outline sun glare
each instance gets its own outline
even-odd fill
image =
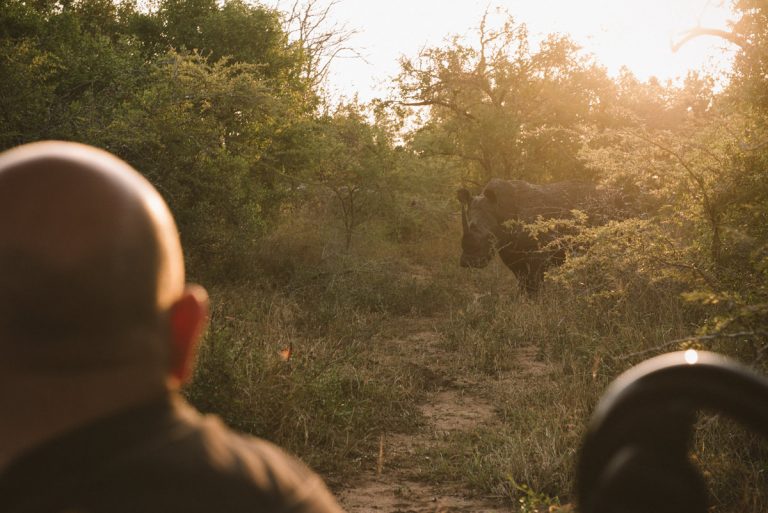
[[[391,0],[384,2],[344,0],[335,14],[338,20],[358,29],[358,33],[352,42],[366,59],[341,59],[334,64],[332,76],[333,86],[343,95],[359,94],[363,100],[382,94],[390,78],[398,73],[398,58],[403,55],[414,56],[424,47],[440,46],[449,35],[466,35],[470,40],[484,12],[500,7],[510,13],[516,21],[527,24],[533,45],[551,32],[568,34],[615,77],[624,66],[642,81],[654,76],[663,81],[682,78],[692,69],[705,69],[715,74],[728,69],[734,50],[723,41],[712,37],[699,37],[688,42],[677,52],[672,52],[672,45],[680,40],[685,32],[697,26],[726,29],[728,20],[733,17],[725,0],[654,0],[632,1],[604,0],[450,0]]]
[[[565,0],[542,0],[535,2],[524,0],[506,0],[506,7],[516,18],[529,24],[531,31],[568,33],[614,75],[624,66],[644,81],[653,75],[662,80],[684,77],[690,69],[704,67],[714,71],[726,68],[730,58],[727,51],[723,53],[724,42],[715,38],[696,38],[674,53],[671,46],[680,39],[685,32],[698,26],[726,28],[731,12],[727,6],[713,0],[645,0],[641,2],[622,2],[614,0],[583,0],[576,2]]]

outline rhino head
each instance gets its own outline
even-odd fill
[[[495,253],[499,240],[503,237],[504,231],[499,219],[499,214],[496,196],[493,191],[486,188],[481,195],[472,197],[467,189],[461,189],[457,192],[457,196],[462,205],[462,222],[463,232],[461,245],[462,251],[460,262],[461,267],[482,268],[488,265]]]

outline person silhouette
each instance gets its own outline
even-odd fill
[[[49,141],[23,145],[0,154],[0,511],[5,512],[281,512],[342,512],[323,480],[298,460],[267,441],[232,432],[215,417],[202,415],[185,402],[178,390],[192,375],[195,351],[208,319],[208,296],[202,287],[185,283],[182,249],[173,217],[157,190],[133,168],[108,152],[77,143]]]

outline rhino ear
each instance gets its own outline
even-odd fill
[[[469,205],[471,201],[471,196],[468,190],[464,188],[457,190],[457,197],[459,201],[463,204]]]
[[[483,192],[484,196],[493,204],[495,205],[497,202],[497,197],[495,192],[491,189],[487,187],[486,187]]]

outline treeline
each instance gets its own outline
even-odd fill
[[[339,252],[349,251],[360,229],[376,218],[383,236],[396,243],[423,239],[448,230],[453,188],[463,184],[478,187],[493,176],[543,182],[571,178],[595,180],[618,187],[645,201],[646,216],[581,232],[587,248],[551,277],[565,287],[581,288],[585,297],[605,308],[674,293],[713,309],[695,329],[704,341],[717,332],[746,334],[731,343],[759,358],[767,342],[768,202],[768,92],[768,8],[763,0],[736,0],[732,6],[739,17],[726,38],[740,48],[725,88],[716,91],[713,77],[691,72],[681,84],[639,81],[627,70],[615,79],[565,35],[552,35],[533,48],[524,25],[509,17],[500,26],[482,18],[474,40],[457,39],[401,60],[401,73],[393,79],[393,96],[364,106],[353,101],[331,108],[322,95],[319,41],[289,36],[287,13],[240,0],[160,0],[141,7],[134,0],[7,0],[0,5],[0,149],[39,139],[77,140],[108,149],[140,169],[164,194],[178,219],[193,274],[217,282],[235,282],[259,270],[258,243],[286,217],[310,206],[339,226]]]
[[[301,43],[289,41],[280,12],[236,0],[222,3],[211,0],[166,0],[141,11],[133,1],[117,2],[102,0],[32,2],[11,0],[0,5],[0,147],[4,149],[26,142],[43,139],[77,140],[104,148],[126,159],[149,178],[167,198],[178,221],[194,272],[215,280],[235,280],[248,269],[255,242],[273,226],[282,205],[301,196],[296,187],[303,181],[329,182],[332,190],[349,195],[357,174],[366,176],[380,174],[393,150],[383,131],[365,121],[354,105],[332,114],[320,114],[320,97],[315,78],[305,65],[311,57]],[[359,221],[353,217],[345,221],[352,229]]]

